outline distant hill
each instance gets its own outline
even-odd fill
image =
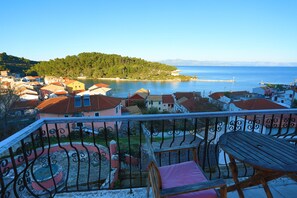
[[[132,80],[174,80],[172,79],[189,80],[191,77],[181,76],[172,76],[171,72],[177,69],[176,67],[156,62],[152,62],[146,61],[142,59],[137,58],[125,57],[119,55],[113,54],[108,54],[98,53],[92,52],[94,53],[83,53],[73,56],[68,56],[64,58],[58,58],[53,60],[45,61],[39,63],[30,68],[29,72],[36,72],[38,75],[43,76],[47,75],[59,77],[66,77],[75,78],[79,77],[96,78],[118,78]]]
[[[31,67],[36,64],[40,62],[36,61],[34,61],[23,58],[18,57],[10,55],[8,55],[4,52],[2,53],[0,53],[0,70],[10,70],[11,73],[19,73],[23,75],[25,75],[25,72]]]
[[[203,61],[193,60],[173,59],[169,59],[167,60],[163,60],[159,61],[159,62],[176,66],[297,66],[297,62],[270,62],[256,61],[252,62],[244,61]]]

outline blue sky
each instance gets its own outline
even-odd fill
[[[75,55],[82,52],[98,52],[119,54],[125,56],[136,57],[154,61],[169,59],[180,59],[210,61],[260,61],[283,62],[297,62],[297,0],[291,0],[79,0],[0,0],[0,52],[36,60],[46,60],[69,55]]]

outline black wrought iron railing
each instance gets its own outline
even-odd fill
[[[297,136],[296,127],[297,117],[297,109],[288,109],[286,110],[246,111],[234,112],[213,112],[182,114],[167,114],[113,117],[95,117],[51,118],[39,120],[6,139],[0,143],[0,185],[2,197],[52,197],[61,192],[85,191],[105,189],[120,189],[146,186],[147,178],[147,172],[146,168],[152,154],[151,150],[155,149],[194,144],[198,146],[198,159],[201,166],[211,179],[216,178],[231,178],[227,157],[220,149],[217,144],[220,136],[225,133],[232,131],[243,131],[267,134],[286,139],[294,144]],[[190,158],[187,152],[178,152],[174,154],[169,154],[162,156],[155,156],[161,166]],[[239,173],[242,177],[253,174],[253,170],[245,164],[239,164],[240,169]]]

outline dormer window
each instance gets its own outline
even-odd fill
[[[82,106],[81,101],[81,96],[75,96],[74,101],[74,106],[77,107],[81,107]]]

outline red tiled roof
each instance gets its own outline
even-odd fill
[[[39,104],[39,100],[27,100],[25,101],[18,101],[13,104],[12,109],[28,109],[32,108],[33,109]]]
[[[67,93],[67,91],[63,90],[58,91],[54,92],[54,94],[59,95],[66,95]]]
[[[235,96],[240,96],[249,94],[249,92],[247,91],[235,91],[231,92],[226,92],[228,93],[232,96],[234,97]]]
[[[212,93],[212,94],[208,96],[211,97],[213,99],[217,100],[224,96],[224,93],[222,92],[214,92],[216,93]]]
[[[193,98],[198,96],[198,93],[196,92],[178,92],[174,93],[175,96],[177,100],[178,100],[183,97],[185,97],[189,99]]]
[[[95,86],[100,87],[109,87],[109,85],[107,84],[101,83],[97,83],[99,84],[95,84]]]
[[[181,105],[183,105],[188,111],[193,112],[194,112],[197,106],[197,102],[193,99],[188,99],[190,100],[187,100],[181,103]]]
[[[236,97],[240,96],[244,96],[250,93],[246,91],[236,91],[232,92],[217,92],[213,93],[210,95],[208,96],[216,100],[221,99],[219,98],[226,95],[226,97],[228,93],[230,99],[231,98],[238,96]]]
[[[207,100],[197,100],[193,98],[190,99],[185,101],[181,103],[189,112],[205,112],[210,111],[208,112],[218,111],[217,107],[207,102]]]
[[[53,92],[64,90],[64,87],[62,86],[51,84],[49,85],[47,85],[39,89],[44,90],[45,90]]]
[[[6,86],[10,86],[11,84],[11,83],[7,81],[3,81],[5,82],[2,82],[2,85]]]
[[[142,93],[134,93],[133,95],[129,97],[129,100],[143,100],[148,96],[146,94]]]
[[[64,87],[62,86],[64,85],[60,82],[53,82],[49,84],[60,86]]]
[[[234,105],[242,109],[247,110],[253,110],[270,109],[286,109],[286,107],[282,106],[271,101],[266,99],[250,99],[252,100],[241,101],[233,102]]]
[[[80,112],[87,112],[104,110],[114,108],[121,103],[121,99],[119,98],[110,97],[102,95],[92,95],[91,94],[90,99],[91,106],[83,106],[79,107],[75,107],[74,102],[74,97],[65,97],[51,98],[44,101],[36,107],[40,110],[41,113],[65,114],[68,114]],[[83,102],[83,96],[81,99],[82,99]]]
[[[173,104],[174,103],[174,99],[172,95],[162,95],[162,103]]]
[[[77,80],[67,80],[66,79],[65,84],[68,85],[76,81]]]

